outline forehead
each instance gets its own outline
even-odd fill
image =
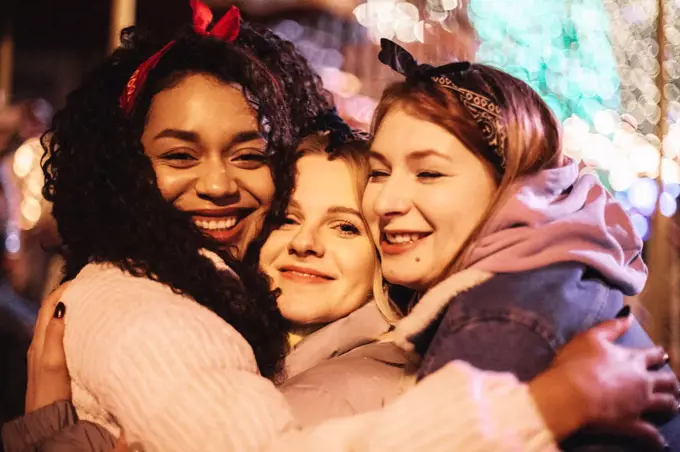
[[[372,145],[372,151],[389,158],[405,158],[413,151],[433,150],[452,158],[460,157],[460,154],[466,150],[458,138],[439,125],[421,118],[412,114],[397,104],[387,113],[377,130]]]
[[[317,155],[313,154],[301,157],[296,164],[298,173],[292,198],[304,209],[317,209],[325,211],[330,207],[337,206],[359,209],[356,175],[348,163],[341,159],[330,160],[324,155]]]
[[[173,128],[187,130],[213,129],[217,127],[221,130],[227,131],[232,130],[257,129],[257,122],[256,113],[246,100],[240,87],[224,83],[210,76],[195,73],[184,78],[178,84],[155,95],[151,104],[147,125],[147,129],[158,129]]]

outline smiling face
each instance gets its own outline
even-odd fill
[[[387,281],[421,291],[425,291],[445,277],[458,253],[482,220],[495,195],[496,185],[493,175],[487,166],[460,142],[456,137],[440,126],[411,115],[397,104],[387,114],[378,128],[372,145],[370,162],[371,176],[363,198],[363,211],[375,241],[380,244],[383,274]]]
[[[190,213],[199,228],[222,244],[238,257],[242,257],[247,246],[257,234],[274,195],[274,185],[265,154],[266,143],[259,132],[256,114],[243,96],[241,89],[221,82],[211,77],[201,74],[188,76],[175,86],[160,92],[153,98],[142,140],[145,152],[151,160],[162,196],[180,210]]]
[[[369,299],[377,264],[376,251],[360,213],[359,199],[357,191],[357,176],[350,165],[342,159],[329,160],[325,154],[310,154],[300,158],[297,164],[298,174],[294,193],[288,208],[286,222],[281,228],[273,232],[262,248],[260,260],[261,268],[273,279],[273,286],[282,289],[278,302],[282,315],[297,325],[328,323],[350,314]]]

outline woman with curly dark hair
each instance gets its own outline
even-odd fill
[[[292,183],[290,164],[296,131],[303,129],[306,116],[325,106],[317,79],[299,80],[282,78],[282,71],[312,74],[291,55],[292,49],[271,34],[240,25],[240,18],[235,8],[211,28],[212,15],[204,5],[194,1],[194,27],[160,49],[140,33],[123,33],[123,45],[69,97],[66,107],[58,112],[44,140],[45,197],[51,201],[63,243],[66,280],[72,280],[62,299],[68,325],[64,343],[73,389],[73,401],[81,419],[93,421],[116,433],[123,426],[131,438],[143,437],[165,450],[170,424],[181,420],[163,418],[187,396],[200,407],[219,399],[232,400],[230,390],[243,372],[275,379],[285,354],[287,326],[262,275],[237,261],[258,232],[278,188],[278,199],[285,201]],[[217,383],[211,380],[211,369],[234,370]],[[267,380],[256,380],[249,390],[257,391]],[[185,383],[198,390],[175,392]],[[224,445],[227,439],[211,438],[211,442]],[[238,403],[219,403],[234,410]],[[180,430],[179,437],[196,437]]]

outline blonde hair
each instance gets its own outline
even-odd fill
[[[305,136],[298,146],[297,159],[309,155],[325,155],[329,161],[339,159],[346,163],[356,177],[356,193],[359,206],[361,206],[370,171],[367,152],[368,148],[368,142],[363,140],[350,141],[339,145],[331,151],[327,151],[330,143],[328,133],[321,132]],[[375,301],[378,308],[385,319],[392,324],[399,320],[401,316],[399,309],[388,298],[381,270],[380,257],[378,246],[375,242],[366,222],[362,214],[365,229],[369,231],[367,235],[376,252],[376,263],[371,294]]]

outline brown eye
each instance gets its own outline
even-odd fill
[[[268,157],[263,153],[258,151],[256,152],[245,152],[234,157],[233,161],[237,163],[241,167],[245,169],[256,169],[262,167],[268,163]]]
[[[194,165],[198,159],[190,152],[178,150],[173,150],[161,156],[161,159],[169,165],[173,167],[179,168],[183,168],[190,167]]]

